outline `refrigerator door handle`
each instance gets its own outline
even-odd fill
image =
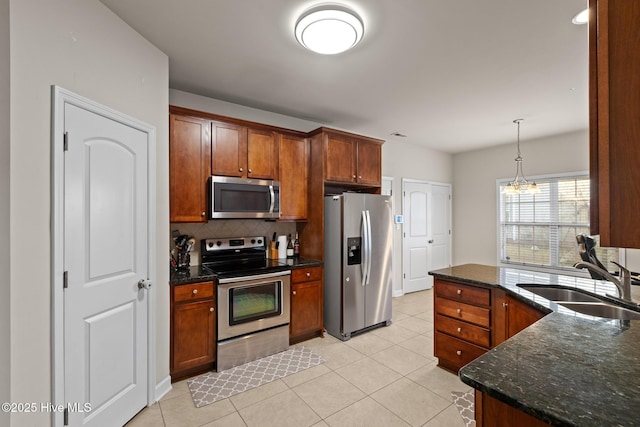
[[[370,213],[367,209],[366,213],[367,221],[367,256],[367,274],[366,285],[369,285],[371,275],[372,261],[372,245],[371,238],[372,234]]]
[[[362,277],[361,286],[366,286],[368,267],[367,244],[368,239],[367,228],[367,220],[366,211],[363,210],[361,213],[361,234],[362,238],[361,247],[361,269]]]

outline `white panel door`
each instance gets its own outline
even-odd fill
[[[429,271],[450,266],[451,240],[450,230],[451,192],[451,185],[407,180],[403,182],[403,201],[404,221],[403,248],[403,292],[407,293],[433,288],[433,277],[428,274]]]
[[[430,232],[427,215],[430,202],[429,197],[429,183],[403,181],[403,201],[404,223],[403,246],[403,293],[409,293],[427,289],[432,286],[428,272],[428,260],[430,256],[429,237]]]
[[[451,246],[450,223],[451,189],[450,185],[431,184],[431,198],[430,211],[428,215],[429,221],[431,225],[430,254],[428,261],[428,271],[449,267],[450,263]]]
[[[146,133],[67,103],[64,110],[68,145],[64,161],[64,267],[68,278],[64,296],[64,392],[66,405],[83,405],[82,410],[69,410],[69,425],[113,426],[123,425],[147,404],[147,291],[139,288],[138,282],[149,277],[147,234],[148,194],[147,172],[148,150]]]

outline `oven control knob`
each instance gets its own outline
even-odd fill
[[[260,239],[258,239],[257,243],[260,244],[262,244],[262,240]]]
[[[251,239],[251,244],[255,244],[256,242],[256,240],[255,239]]]
[[[209,242],[208,245],[209,248],[213,247],[214,243],[213,245],[213,242]]]
[[[217,241],[216,244],[219,248],[222,244],[222,242],[221,241]]]

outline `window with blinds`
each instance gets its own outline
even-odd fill
[[[499,242],[500,262],[507,264],[515,264],[556,269],[572,269],[575,262],[580,261],[576,239],[576,235],[582,233],[589,234],[589,220],[590,188],[588,175],[577,176],[547,177],[535,180],[540,190],[536,195],[526,194],[508,195],[501,192],[510,180],[498,181],[499,217]],[[596,248],[597,257],[607,267],[615,272],[615,266],[610,266],[609,261],[618,261],[618,249]]]

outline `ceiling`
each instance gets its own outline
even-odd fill
[[[517,138],[513,119],[524,118],[521,128],[521,141],[588,128],[588,54],[587,25],[571,25],[571,18],[587,5],[583,0],[339,0],[362,16],[365,27],[364,38],[355,48],[342,54],[325,56],[313,53],[300,46],[294,38],[293,27],[299,14],[323,0],[100,0],[108,7],[169,57],[170,87],[175,89],[312,121],[331,127],[382,139],[413,143],[452,153],[512,142]],[[395,131],[405,134],[406,138],[391,136]]]

